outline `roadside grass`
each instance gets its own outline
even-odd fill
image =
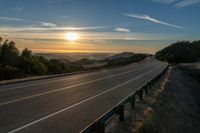
[[[179,69],[187,75],[188,75],[200,83],[200,69],[194,67],[188,66],[183,66],[179,65],[178,68]]]
[[[153,112],[152,114],[150,113],[148,117],[148,118],[145,119],[144,122],[143,128],[140,128],[139,131],[141,133],[158,133],[157,129],[155,128],[157,124],[159,121],[155,115],[154,114]]]
[[[153,110],[153,112],[149,113],[147,117],[145,118],[143,122],[143,126],[139,129],[138,133],[180,133],[178,132],[185,133],[199,133],[200,131],[199,122],[200,124],[200,119],[199,114],[200,108],[199,94],[200,96],[199,84],[185,75],[181,74],[179,70],[183,70],[182,71],[196,80],[199,80],[200,76],[200,70],[194,68],[186,67],[177,67],[176,70],[174,69],[163,90],[157,95],[156,100],[152,106]]]

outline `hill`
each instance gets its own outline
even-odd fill
[[[121,52],[123,53],[116,54],[107,58],[107,59],[112,60],[122,58],[128,58],[135,55],[134,53],[130,52]]]
[[[120,53],[110,57],[106,58],[107,65],[110,66],[119,66],[128,64],[141,61],[142,60],[148,56],[150,55],[144,54],[135,53],[127,52],[122,52],[124,53]]]
[[[155,54],[155,56],[158,60],[170,62],[168,63],[188,63],[198,61],[198,60],[200,57],[200,41],[196,41],[192,42],[188,41],[180,41],[182,42],[177,42],[159,51]]]

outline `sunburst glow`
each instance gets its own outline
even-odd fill
[[[64,35],[66,40],[71,41],[75,41],[79,39],[80,37],[78,33],[72,32],[67,32],[69,33],[65,33],[65,35]]]

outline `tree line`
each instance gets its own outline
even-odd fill
[[[186,41],[179,41],[159,51],[155,54],[155,56],[158,60],[165,61],[171,63],[188,63],[198,61],[200,58],[200,41],[192,41],[194,42]]]
[[[15,42],[7,40],[3,40],[0,36],[0,80],[4,80],[11,79],[19,78],[36,75],[56,74],[78,71],[82,70],[82,66],[77,66],[67,65],[56,59],[47,59],[42,56],[37,56],[32,54],[32,51],[26,48],[20,52],[18,48],[15,46]]]

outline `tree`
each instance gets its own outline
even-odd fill
[[[26,74],[38,75],[42,75],[47,73],[47,69],[44,63],[39,60],[43,57],[40,57],[32,55],[32,51],[26,48],[22,51],[21,56],[21,64],[20,68],[22,68],[23,72]]]
[[[32,51],[26,48],[22,51],[21,56],[27,59],[30,59],[32,56]]]
[[[26,76],[35,75],[54,74],[64,73],[73,71],[77,71],[83,68],[79,66],[77,66],[67,65],[62,62],[59,60],[53,59],[49,60],[42,56],[37,56],[32,54],[32,51],[26,48],[20,53],[18,49],[16,48],[15,43],[16,42],[6,40],[4,41],[0,36],[0,80],[10,79],[26,77]]]
[[[2,36],[1,38],[0,36],[0,46],[1,44],[1,43],[3,40]]]
[[[9,42],[10,41],[6,40],[3,42],[3,46],[2,44],[1,48],[0,61],[2,65],[2,67],[4,67],[8,65],[16,67],[18,62],[19,56],[19,52],[20,54],[19,50],[15,47],[15,43],[13,41]]]
[[[2,46],[1,42],[4,40],[0,37],[0,68],[2,63],[1,60],[2,50]]]
[[[43,75],[47,73],[47,69],[45,65],[41,62],[40,61],[38,57],[37,56],[33,56],[30,61],[31,69],[31,74],[39,75]]]

